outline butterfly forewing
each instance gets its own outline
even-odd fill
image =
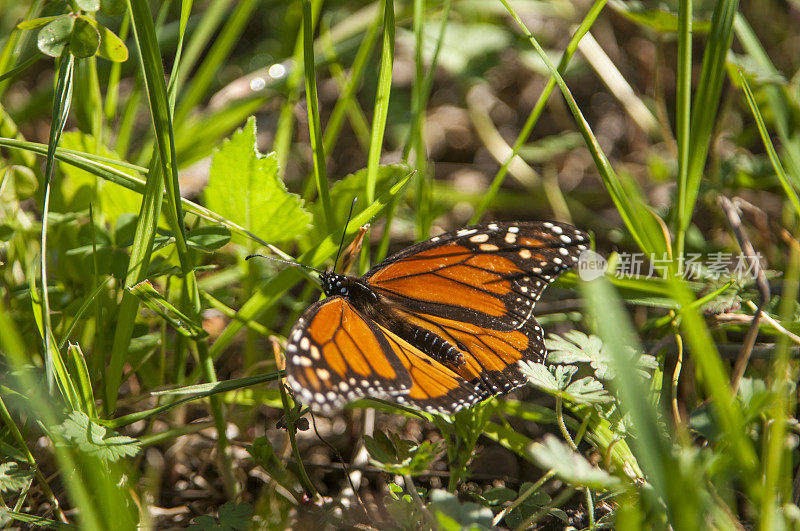
[[[587,248],[588,236],[570,225],[550,222],[496,222],[452,231],[405,249],[372,269],[365,277],[376,292],[400,307],[405,319],[436,334],[459,348],[466,362],[452,369],[471,384],[482,385],[487,394],[501,394],[527,382],[517,363],[524,360],[543,363],[546,355],[542,330],[533,317],[534,306],[544,289],[559,273],[575,264],[580,253]]]
[[[308,309],[289,334],[287,370],[291,386],[309,402],[321,405],[323,409],[363,396],[374,396],[416,405],[423,409],[450,413],[492,395],[508,392],[528,381],[518,366],[523,361],[543,363],[546,355],[542,331],[533,316],[534,305],[544,289],[559,273],[575,264],[588,243],[587,235],[569,225],[551,222],[497,222],[451,231],[403,250],[374,267],[361,279],[349,280],[359,286],[359,293],[332,297]]]

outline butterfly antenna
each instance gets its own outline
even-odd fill
[[[303,268],[314,271],[320,274],[324,272],[316,268],[303,264],[266,255],[258,254],[252,254],[245,257],[245,260],[248,260],[252,258],[257,257],[263,258],[278,262],[287,264],[298,267]]]
[[[348,215],[341,238],[339,247],[337,251],[336,258],[334,262],[334,272],[336,269],[336,265],[340,256],[347,231],[348,226],[352,216],[353,210],[358,198],[354,197],[353,201],[352,201]]]

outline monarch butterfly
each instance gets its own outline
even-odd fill
[[[588,235],[572,226],[554,222],[493,222],[448,232],[407,248],[381,262],[360,278],[321,271],[321,286],[327,298],[308,307],[288,334],[286,376],[291,389],[313,408],[328,413],[349,401],[368,396],[415,406],[425,411],[451,414],[491,396],[504,394],[528,381],[518,365],[522,362],[544,363],[546,355],[542,330],[533,316],[534,306],[546,286],[561,272],[577,263],[579,254],[587,248]]]

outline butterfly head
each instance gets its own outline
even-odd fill
[[[348,288],[347,277],[331,272],[325,272],[320,274],[320,278],[323,291],[327,297],[335,295],[348,296]]]

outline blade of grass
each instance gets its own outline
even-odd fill
[[[185,81],[189,73],[193,71],[194,67],[204,50],[206,50],[212,37],[217,31],[220,24],[223,20],[230,6],[229,0],[212,0],[203,11],[202,16],[198,17],[199,21],[190,38],[183,57],[181,66],[176,73],[175,86],[181,87],[185,85]]]
[[[775,357],[770,370],[771,376],[771,386],[774,398],[769,410],[766,447],[762,461],[763,492],[759,529],[772,529],[784,522],[774,520],[781,515],[784,505],[790,502],[792,490],[791,475],[787,473],[787,468],[791,470],[792,457],[790,448],[786,444],[787,428],[793,424],[792,413],[796,407],[795,388],[797,370],[789,365],[789,338],[785,335],[780,335]],[[781,295],[779,313],[783,321],[793,319],[798,293],[798,280],[800,276],[800,249],[795,245],[789,245],[789,261]]]
[[[299,99],[302,73],[301,69],[294,67],[289,69],[289,73],[286,79],[286,99],[280,113],[273,143],[273,150],[276,154],[279,164],[279,171],[282,178],[289,158],[289,150],[292,140],[295,116],[295,107]],[[300,26],[295,45],[292,64],[297,65],[303,63],[304,51],[304,28]],[[312,33],[319,16],[322,4],[321,0],[312,0]]]
[[[581,283],[580,288],[585,297],[590,316],[597,334],[603,341],[604,347],[609,353],[617,375],[614,382],[623,411],[631,415],[631,421],[637,428],[637,437],[632,443],[638,461],[657,494],[666,505],[671,524],[677,529],[692,529],[696,523],[697,505],[699,498],[694,492],[697,487],[697,483],[682,475],[672,456],[672,444],[660,428],[658,419],[665,416],[649,399],[648,388],[635,369],[636,364],[631,359],[632,352],[641,352],[634,331],[617,295],[603,277],[589,282]]]
[[[373,203],[375,199],[375,191],[378,170],[385,132],[387,119],[393,67],[395,26],[394,15],[394,0],[384,0],[384,27],[379,75],[374,108],[370,139],[370,144],[368,156],[366,186],[365,190],[367,203]]]
[[[384,13],[383,24],[383,33],[380,66],[373,113],[369,148],[367,160],[367,176],[365,182],[365,194],[368,205],[375,201],[375,191],[387,120],[393,68],[395,37],[395,23],[394,0],[383,0]],[[370,246],[364,246],[361,253],[359,271],[364,272],[368,269],[370,261]]]
[[[794,211],[796,216],[800,217],[800,200],[782,165],[779,157],[771,140],[766,126],[753,94],[747,81],[741,70],[738,72],[747,101],[757,125],[758,130],[774,170]]]
[[[693,12],[692,0],[681,0],[679,4],[678,21],[678,46],[676,92],[676,116],[677,166],[678,170],[677,181],[677,198],[683,198],[687,197],[689,163],[691,146],[690,126],[691,108],[692,31]],[[682,200],[677,200],[676,219],[677,223],[673,224],[673,229],[675,233],[675,256],[682,260],[685,244],[685,232],[680,225],[680,220],[686,219],[686,210],[689,206]],[[681,271],[683,266],[681,262]]]
[[[41,302],[42,321],[43,331],[42,335],[45,360],[45,370],[49,389],[52,391],[53,377],[53,370],[52,349],[56,346],[51,341],[51,324],[47,272],[47,238],[50,198],[52,180],[55,170],[55,152],[68,117],[72,98],[74,58],[66,47],[60,59],[52,112],[45,173],[40,248]]]
[[[153,392],[153,396],[183,396],[181,398],[169,403],[150,409],[129,414],[124,416],[111,419],[100,419],[98,423],[109,428],[117,429],[154,416],[185,403],[204,398],[217,394],[250,386],[278,380],[284,376],[282,371],[218,382],[185,387],[177,389]]]
[[[415,40],[415,68],[411,107],[412,115],[409,136],[404,149],[403,160],[408,163],[412,151],[414,155],[414,166],[417,172],[416,179],[417,185],[416,190],[417,240],[428,239],[431,221],[432,182],[425,144],[424,133],[424,124],[427,108],[427,104],[448,20],[451,4],[451,0],[444,0],[442,6],[441,21],[437,38],[429,67],[426,74],[423,53],[424,47],[423,34],[426,6],[426,0],[414,0],[413,29]],[[383,238],[388,240],[388,230],[390,225],[387,223]]]
[[[497,195],[508,172],[509,166],[529,137],[539,119],[552,92],[556,86],[556,79],[551,76],[528,117],[512,147],[511,152],[494,177],[488,191],[483,197],[470,220],[470,224],[478,223],[485,212],[492,203]],[[574,33],[561,58],[557,68],[559,73],[563,73],[566,69],[576,50],[580,41],[589,30],[606,4],[608,0],[596,0]]]
[[[105,161],[116,166],[121,166],[148,173],[148,169],[134,165],[66,149],[58,148],[55,155],[57,159],[143,195],[147,195],[147,184],[150,180],[144,181],[123,172],[113,167],[102,164],[98,161]],[[181,197],[181,204],[186,211],[208,220],[218,223],[243,236],[251,239],[265,246],[270,245],[245,229],[204,207]],[[21,141],[14,139],[0,138],[0,146],[24,150],[43,155],[47,154],[47,147],[42,144]]]
[[[306,98],[309,127],[309,135],[313,153],[313,167],[317,190],[324,212],[324,220],[323,231],[327,233],[333,228],[333,216],[327,179],[326,164],[317,92],[314,53],[312,5],[310,0],[303,0],[302,6],[303,10],[303,43]]]
[[[702,382],[712,400],[712,406],[719,420],[724,435],[723,439],[735,457],[737,468],[742,471],[742,478],[754,477],[757,460],[755,452],[743,424],[743,415],[733,398],[729,384],[729,377],[709,331],[699,312],[693,305],[694,298],[681,280],[676,278],[672,280],[673,286],[673,296],[679,305],[679,314],[681,318],[681,328],[687,344],[692,353],[694,361],[702,375]],[[746,489],[751,492],[758,487],[745,481]]]
[[[699,191],[710,146],[711,135],[715,124],[725,76],[725,65],[733,34],[732,28],[739,0],[720,0],[716,5],[712,18],[712,24],[705,50],[700,74],[697,84],[697,90],[691,112],[690,135],[690,149],[686,174],[686,183],[682,187],[685,195],[677,197],[679,211],[683,213],[683,217],[678,220],[678,233],[686,231],[690,223]],[[681,13],[683,17],[689,15]]]
[[[777,134],[784,152],[789,177],[793,180],[795,186],[800,186],[800,136],[791,120],[792,113],[791,109],[797,106],[798,98],[793,95],[793,91],[784,90],[781,86],[772,84],[763,87]],[[739,41],[749,57],[761,68],[771,74],[780,75],[768,55],[759,41],[757,36],[741,13],[737,13],[734,23],[734,29]]]
[[[506,0],[501,1],[509,13],[522,30],[545,64],[561,90],[564,97],[596,165],[604,184],[629,231],[641,249],[650,254],[665,256],[664,236],[659,224],[648,211],[640,195],[631,197],[631,193],[635,191],[634,183],[622,181],[612,168],[600,145],[563,79],[544,50]]]

